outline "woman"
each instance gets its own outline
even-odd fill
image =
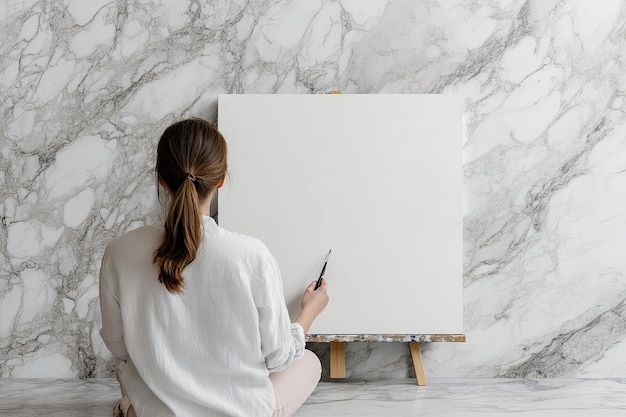
[[[209,123],[198,118],[177,122],[165,130],[158,143],[156,169],[159,183],[171,196],[165,223],[141,227],[112,240],[105,250],[100,273],[100,295],[102,315],[102,337],[106,345],[122,362],[118,369],[123,398],[120,409],[125,416],[153,417],[168,416],[188,417],[203,416],[290,416],[296,411],[317,385],[321,372],[319,360],[313,353],[304,349],[304,337],[313,321],[329,302],[325,283],[314,291],[315,280],[305,291],[299,316],[291,324],[285,304],[278,265],[263,243],[253,238],[222,229],[209,216],[210,201],[224,182],[226,171],[226,144],[221,134]]]

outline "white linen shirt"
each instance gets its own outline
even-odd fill
[[[182,294],[171,294],[158,280],[158,268],[153,262],[153,254],[163,240],[163,227],[159,224],[138,228],[111,241],[106,248],[100,271],[100,298],[102,314],[102,328],[100,333],[107,347],[120,359],[129,361],[125,389],[138,417],[176,416],[181,417],[217,416],[266,417],[272,415],[275,401],[269,373],[283,370],[302,355],[305,343],[303,329],[299,324],[290,322],[283,294],[280,272],[276,261],[263,243],[256,239],[229,231],[218,226],[212,218],[203,215],[203,240],[195,260],[183,270],[184,286]]]

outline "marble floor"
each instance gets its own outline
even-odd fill
[[[374,416],[436,416],[440,417],[459,416],[521,416],[525,417],[574,416],[626,416],[626,379],[431,379],[428,387],[417,387],[412,380],[405,379],[371,382],[322,382],[311,397],[297,413],[295,417]],[[0,379],[0,416],[8,417],[55,416],[62,417],[111,417],[111,409],[118,400],[117,382],[112,379],[88,380],[52,380]]]

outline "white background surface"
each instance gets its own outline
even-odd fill
[[[0,76],[2,127],[0,135],[0,348],[4,359],[0,377],[96,378],[113,376],[116,363],[99,337],[98,268],[106,243],[123,232],[151,223],[163,214],[156,198],[154,159],[156,145],[164,128],[180,118],[195,116],[217,121],[217,93],[323,93],[338,89],[346,93],[442,93],[463,95],[465,107],[464,164],[464,331],[469,343],[432,343],[422,346],[427,376],[434,377],[553,377],[626,378],[626,209],[626,71],[624,25],[626,2],[619,0],[554,2],[514,0],[485,2],[353,1],[268,2],[264,0],[147,2],[138,5],[107,1],[50,1],[0,2],[0,26],[5,27]],[[347,343],[346,373],[351,379],[403,378],[409,373],[408,348],[404,343]],[[312,345],[321,356],[326,356],[327,344]]]
[[[297,313],[302,291],[319,273],[328,249],[333,250],[326,272],[331,302],[312,327],[310,333],[329,334],[367,334],[462,333],[462,307],[461,116],[461,97],[448,95],[219,95],[219,128],[229,144],[229,179],[219,195],[219,220],[222,227],[262,239],[281,266],[286,299],[293,319]]]

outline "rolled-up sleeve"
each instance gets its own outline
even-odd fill
[[[123,360],[128,359],[128,354],[124,339],[122,319],[119,298],[119,283],[107,249],[104,254],[100,270],[99,283],[99,289],[100,303],[102,318],[102,326],[100,334],[106,346],[118,359]]]
[[[254,296],[259,318],[259,328],[262,352],[265,358],[266,365],[269,372],[280,372],[304,354],[305,336],[302,326],[298,323],[291,323],[284,298],[281,276],[276,260],[272,257],[263,263],[254,291]]]

